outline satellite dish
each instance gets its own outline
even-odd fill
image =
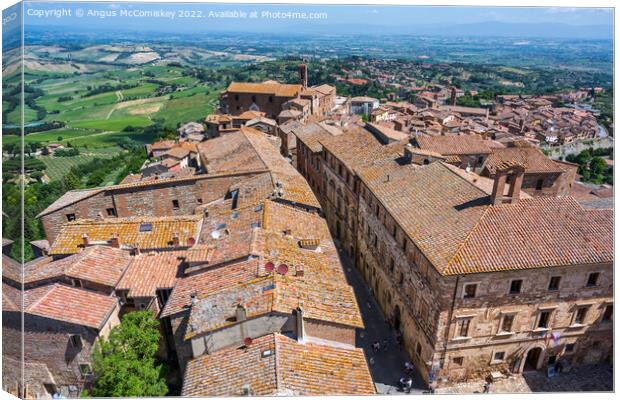
[[[193,237],[189,237],[191,238],[188,238],[188,244],[189,246],[193,246],[195,243],[195,239]]]
[[[265,265],[265,269],[267,272],[271,272],[273,271],[275,267],[274,263],[270,262],[267,262]]]
[[[219,230],[215,230],[211,232],[211,237],[214,239],[219,239],[221,234]]]
[[[277,269],[277,272],[281,275],[285,275],[288,271],[288,266],[285,264],[280,264]]]
[[[247,348],[248,347],[252,344],[253,341],[252,338],[248,337],[247,336],[244,340],[244,344]]]

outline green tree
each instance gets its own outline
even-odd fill
[[[71,170],[68,173],[63,176],[62,181],[63,187],[64,187],[66,191],[77,189],[81,186],[81,182],[79,177]]]
[[[165,395],[168,391],[164,378],[165,372],[165,365],[157,362],[155,357],[159,344],[159,335],[158,324],[151,311],[136,311],[124,315],[120,324],[111,330],[108,339],[101,339],[95,346],[93,357],[93,365],[95,380],[93,387],[82,393],[82,397],[152,397]]]

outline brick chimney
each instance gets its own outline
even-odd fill
[[[82,236],[83,246],[86,247],[89,245],[89,237],[87,233],[84,233]]]
[[[516,203],[519,199],[525,168],[522,163],[514,162],[505,162],[497,168],[494,180],[493,190],[491,196],[491,202],[495,205],[505,203]],[[504,195],[505,191],[505,187],[508,182],[509,185],[508,194]]]
[[[174,233],[173,234],[173,240],[172,238],[173,247],[180,247],[180,238],[178,233],[176,232]]]
[[[307,88],[308,84],[308,83],[307,65],[303,63],[299,65],[299,76],[300,84],[305,88]]]
[[[119,238],[117,234],[113,234],[110,240],[110,243],[111,247],[118,248],[120,248],[120,242]]]

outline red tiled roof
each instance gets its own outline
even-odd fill
[[[158,249],[171,248],[174,232],[179,235],[180,246],[188,246],[189,237],[195,239],[199,236],[202,223],[202,217],[198,215],[188,215],[186,216],[109,218],[99,219],[81,219],[67,223],[63,226],[51,247],[49,254],[73,254],[79,252],[83,246],[83,235],[87,233],[90,243],[102,242],[108,244],[113,235],[117,235],[121,246],[127,246],[132,247],[136,245],[142,249]],[[147,226],[151,229],[140,229]]]
[[[125,270],[129,264],[131,257],[127,251],[122,250],[105,246],[92,246],[86,248],[78,253],[71,256],[54,261],[50,256],[33,265],[26,271],[24,283],[29,283],[49,279],[63,275],[72,278],[80,279],[112,287],[116,285]]]
[[[445,271],[445,274],[473,273],[570,265],[575,265],[613,262],[614,251],[613,240],[613,210],[585,210],[573,198],[539,198],[521,200],[517,203],[490,207],[480,222],[472,231]]]
[[[2,253],[2,277],[6,278],[18,283],[22,283],[22,264],[10,257]]]
[[[191,295],[195,295],[200,299],[218,291],[233,287],[257,277],[258,265],[258,259],[253,259],[231,265],[210,269],[195,275],[184,276],[178,280],[161,314],[162,317],[173,315],[187,310],[191,303]]]
[[[227,92],[232,93],[246,93],[269,94],[281,97],[295,97],[302,90],[303,86],[299,84],[283,84],[275,82],[273,83],[255,83],[233,82],[227,87]]]
[[[299,396],[308,395],[367,395],[376,393],[362,349],[335,347],[312,343],[301,344],[292,339],[276,333],[257,338],[247,347],[223,349],[208,355],[204,355],[190,361],[185,374],[182,395],[207,397],[222,396],[242,396],[244,387],[250,390],[251,394],[256,396],[279,395]]]
[[[88,290],[57,284],[46,286],[46,290],[38,299],[27,306],[25,310],[25,313],[85,326],[98,329],[106,322],[118,303],[116,298],[112,296],[108,296]]]
[[[497,145],[476,135],[451,135],[449,136],[417,136],[415,139],[418,147],[445,155],[451,155],[490,154]]]
[[[180,273],[180,269],[187,251],[167,251],[169,252],[151,253],[143,253],[134,257],[131,263],[116,288],[118,290],[128,290],[127,296],[131,298],[140,297],[155,297],[157,289],[169,289],[173,288]]]
[[[9,285],[3,281],[2,284],[2,312],[20,312],[22,300],[21,296],[22,294],[21,290]]]
[[[564,171],[559,164],[550,159],[542,153],[539,149],[532,147],[509,147],[505,148],[494,149],[485,162],[484,168],[488,170],[490,175],[493,176],[501,165],[506,162],[523,164],[526,173],[560,173]]]

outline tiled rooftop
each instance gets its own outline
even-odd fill
[[[194,275],[190,275],[179,278],[172,292],[164,309],[161,314],[162,317],[173,315],[187,310],[191,304],[191,296],[196,295],[197,299],[202,299],[218,291],[237,286],[243,283],[251,280],[257,278],[258,267],[259,263],[257,259],[251,259],[245,261],[229,265],[209,269]]]
[[[107,286],[114,287],[129,264],[131,257],[127,251],[106,246],[90,246],[75,254],[55,261],[50,257],[46,257],[35,264],[26,271],[24,283],[31,283],[61,276],[66,276],[70,278],[80,279]]]
[[[275,82],[273,83],[255,83],[233,82],[227,87],[227,92],[232,93],[246,93],[269,94],[282,97],[293,97],[300,93],[303,87],[298,84],[283,84]]]
[[[311,151],[316,152],[320,151],[322,147],[321,148],[320,140],[327,137],[340,135],[344,133],[342,130],[336,127],[320,122],[322,123],[312,123],[299,127],[293,131],[298,140],[305,144]]]
[[[188,251],[166,251],[168,252],[150,253],[143,253],[134,257],[131,263],[116,288],[118,290],[128,290],[127,296],[131,298],[134,297],[155,297],[157,289],[170,289],[174,287],[177,279],[181,272],[181,266]]]
[[[479,223],[472,231],[444,273],[449,274],[471,273],[558,266],[603,263],[613,262],[614,251],[613,210],[585,210],[572,198],[541,197],[532,199],[521,200],[516,204],[509,204],[490,207]]]
[[[10,257],[2,253],[2,277],[13,281],[18,283],[22,282],[22,264]]]
[[[533,268],[557,265],[568,265],[612,261],[613,233],[597,235],[593,232],[609,232],[613,223],[612,213],[602,211],[587,211],[571,198],[554,198],[534,199],[522,192],[520,201],[515,204],[490,206],[490,196],[493,181],[440,162],[424,166],[403,166],[369,176],[367,171],[361,175],[362,179],[438,271],[442,274],[488,272],[495,270]],[[384,179],[387,173],[391,176],[389,180]]]
[[[38,298],[25,307],[25,313],[85,326],[97,329],[100,329],[107,320],[118,303],[116,297],[108,296],[95,292],[83,289],[57,284],[45,286],[46,287],[37,291]],[[27,296],[37,289],[26,291]]]
[[[539,172],[546,173],[560,173],[565,170],[557,163],[546,156],[538,149],[534,147],[510,147],[506,148],[494,149],[485,162],[484,168],[488,170],[491,176],[495,174],[497,170],[503,163],[510,162],[517,162],[523,164],[526,173],[535,173]]]
[[[498,148],[498,144],[488,140],[483,139],[477,135],[451,135],[449,136],[417,136],[416,139],[417,146],[425,150],[429,150],[444,155],[458,155],[481,154],[488,154],[492,152],[494,148]]]
[[[67,223],[63,227],[52,245],[49,254],[73,254],[79,252],[83,246],[83,235],[87,234],[91,244],[100,243],[109,245],[113,235],[118,235],[121,247],[132,247],[136,245],[141,249],[161,249],[172,248],[173,234],[177,232],[179,236],[180,246],[188,246],[188,238],[199,238],[203,217],[195,215],[190,216],[160,217],[139,217],[92,219],[82,219]]]
[[[330,254],[323,254],[321,250],[316,251],[300,248],[297,239],[277,233],[258,230],[255,253],[262,255],[261,259],[262,263],[250,279],[205,296],[192,309],[190,321],[190,336],[220,328],[235,323],[230,317],[234,316],[235,307],[240,304],[246,308],[248,318],[273,312],[289,314],[303,302],[306,317],[356,327],[363,327],[358,305],[352,288],[348,285],[339,262],[333,259]],[[270,271],[265,269],[266,263],[272,263],[274,267]],[[286,271],[280,271],[278,266],[286,265]]]
[[[363,395],[376,394],[362,349],[348,349],[310,343],[301,344],[292,339],[276,333],[257,338],[247,347],[223,349],[209,355],[204,355],[190,361],[185,374],[182,392],[182,396],[239,396],[244,394],[244,388],[254,396],[281,395]]]

